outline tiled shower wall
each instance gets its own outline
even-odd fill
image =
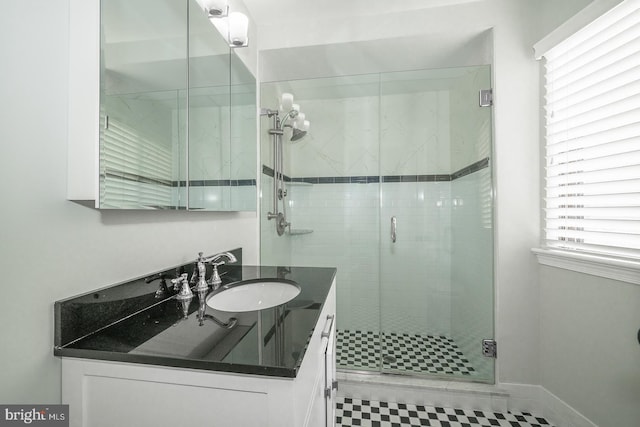
[[[381,183],[381,229],[380,256],[381,268],[380,272],[382,307],[381,320],[384,331],[389,332],[430,335],[451,335],[451,302],[450,279],[451,261],[450,257],[451,225],[450,204],[451,182],[424,182],[412,183]],[[390,237],[390,219],[393,215],[397,218],[397,241],[393,243]]]

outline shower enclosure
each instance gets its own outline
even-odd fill
[[[270,121],[261,119],[261,264],[337,267],[338,366],[343,369],[460,379],[490,383],[494,381],[494,359],[486,355],[493,338],[493,253],[492,132],[491,107],[479,105],[479,91],[491,88],[490,66],[481,66],[397,72],[262,83],[260,100],[263,108],[276,108],[283,93],[292,93],[314,123],[304,139],[292,142],[283,137],[281,163],[288,228],[279,236],[274,221],[267,220],[273,198],[274,143],[269,134]]]

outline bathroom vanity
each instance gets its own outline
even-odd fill
[[[204,425],[237,427],[246,426],[334,426],[335,368],[335,269],[304,267],[226,266],[221,273],[223,284],[266,279],[278,279],[296,283],[301,292],[287,303],[261,310],[230,313],[211,309],[202,298],[196,295],[188,302],[178,300],[171,292],[170,278],[185,272],[190,274],[195,266],[189,264],[55,303],[56,324],[55,355],[62,357],[62,401],[70,406],[70,426],[115,426]]]

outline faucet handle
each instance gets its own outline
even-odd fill
[[[179,286],[179,283],[182,283],[182,286],[176,298],[179,300],[183,300],[192,298],[193,294],[189,286],[188,275],[187,273],[183,273],[179,278],[173,279],[171,280],[174,285],[174,289]]]
[[[213,270],[210,282],[214,290],[218,289],[218,288],[222,283],[222,281],[217,268],[220,265],[226,264],[223,261],[216,263],[212,261],[211,264],[213,266]]]
[[[169,291],[166,281],[167,277],[165,273],[159,273],[152,276],[145,278],[145,283],[150,283],[156,280],[160,280],[160,284],[158,288],[155,293],[155,299],[164,299],[168,295]]]
[[[182,283],[182,281],[185,276],[185,274],[188,278],[188,274],[187,273],[183,273],[177,276],[179,277],[172,279],[171,278],[171,283],[175,285]]]
[[[187,281],[187,286],[188,284],[188,273],[181,273],[177,278],[173,279],[171,279],[171,282],[174,286],[174,291],[178,291],[180,289],[180,285]]]

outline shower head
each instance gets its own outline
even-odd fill
[[[296,128],[293,128],[292,132],[292,136],[290,139],[291,142],[296,142],[303,138],[307,133],[307,131]]]
[[[299,113],[294,122],[291,126],[292,130],[292,135],[290,139],[291,142],[296,142],[303,138],[307,133],[310,127],[310,122],[307,120],[305,120],[305,113]]]

